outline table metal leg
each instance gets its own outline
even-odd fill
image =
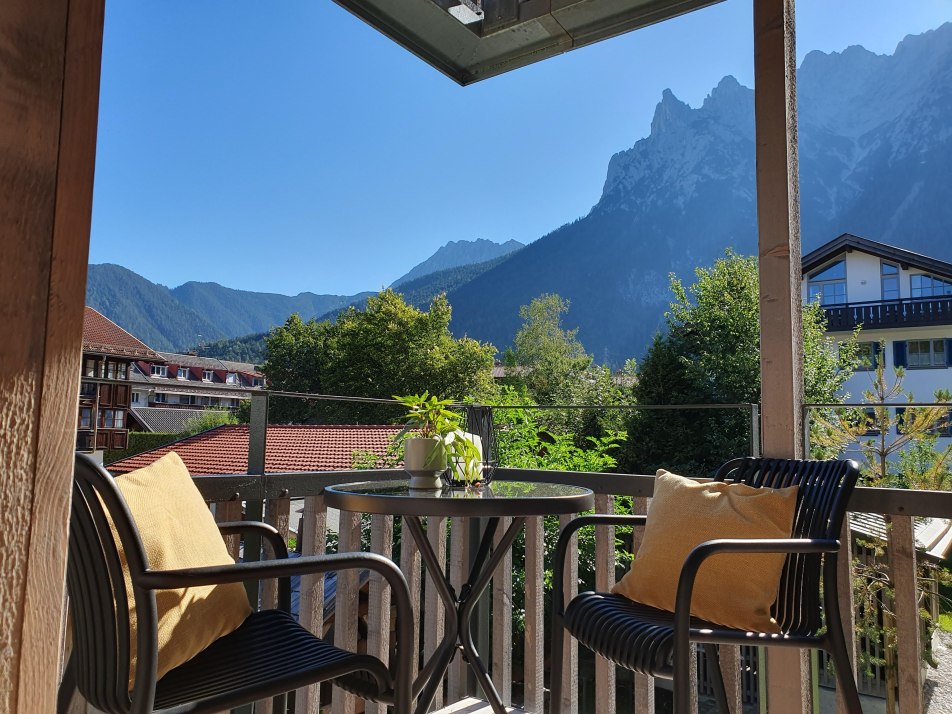
[[[502,561],[526,519],[520,516],[514,519],[489,557],[499,518],[489,519],[467,582],[461,588],[458,596],[439,563],[426,535],[419,517],[409,516],[404,518],[405,525],[416,542],[424,562],[433,575],[431,579],[446,607],[447,619],[444,637],[436,651],[420,672],[413,686],[415,694],[419,692],[415,714],[425,714],[431,703],[459,644],[467,661],[495,714],[505,714],[505,709],[473,642],[470,624],[475,605],[491,580],[493,573]]]

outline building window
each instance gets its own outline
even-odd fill
[[[177,371],[177,378],[181,380],[187,380],[189,377],[189,369],[186,367],[179,367]]]
[[[116,362],[109,361],[105,363],[105,378],[110,379],[116,379]]]
[[[140,403],[140,393],[138,392],[133,392],[131,398],[131,403],[137,405]]]
[[[84,376],[93,378],[97,377],[97,362],[99,361],[94,358],[86,358],[84,372]]]
[[[79,409],[79,429],[92,429],[92,409],[89,407],[84,407]]]
[[[854,368],[857,371],[866,371],[875,369],[880,358],[881,351],[879,342],[859,342],[857,345],[856,362]]]
[[[844,260],[839,260],[819,271],[815,272],[809,276],[808,291],[809,299],[813,300],[818,298],[822,306],[846,304],[847,300],[846,277],[846,268]]]
[[[239,400],[236,398],[230,398],[229,403],[231,408],[237,408],[239,404]]]
[[[883,262],[881,265],[881,278],[882,300],[898,300],[900,297],[899,282],[899,270],[898,266],[890,263]]]
[[[265,379],[262,377],[255,377],[253,380],[253,386],[256,387],[264,387],[265,385]]]
[[[203,370],[203,381],[209,382],[213,381],[214,374],[213,370],[209,370],[205,369],[207,370]]]
[[[114,428],[120,429],[124,428],[124,418],[125,414],[124,410],[114,410]]]
[[[925,274],[915,274],[910,277],[911,289],[911,297],[916,298],[937,297],[939,296],[952,295],[952,281]]]
[[[226,384],[238,384],[238,376],[236,373],[228,372],[226,378]]]
[[[167,403],[167,395],[164,393],[158,393],[158,392],[154,394],[153,403]]]
[[[123,362],[116,364],[116,378],[120,380],[127,380],[128,376],[128,364]]]
[[[102,428],[114,428],[114,424],[115,410],[109,409],[100,410],[99,421],[99,426]]]
[[[167,377],[167,365],[152,364],[151,369],[151,375],[164,378]]]
[[[946,358],[945,339],[937,340],[910,340],[907,344],[907,367],[946,367]]]

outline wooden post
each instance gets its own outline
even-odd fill
[[[615,526],[595,528],[595,592],[608,592],[615,583]],[[595,655],[595,710],[604,714],[616,714],[616,668],[614,663],[601,655]],[[595,512],[601,514],[612,514],[614,510],[614,498],[606,494],[595,494]]]
[[[376,573],[370,574],[367,625],[367,653],[376,657],[386,664],[389,664],[391,639],[391,595],[389,587],[383,577]],[[382,555],[389,560],[392,556],[394,529],[394,517],[386,515],[371,515],[371,552]],[[367,701],[365,705],[365,714],[386,714],[388,708],[385,704]]]
[[[491,660],[492,680],[503,704],[508,707],[512,702],[512,646],[513,642],[512,625],[512,564],[512,553],[510,548],[493,576],[491,585],[492,607],[492,656]],[[513,519],[506,517],[501,519],[494,537],[494,549],[497,547],[503,535],[510,526]]]
[[[803,360],[800,287],[801,277],[796,107],[796,72],[794,0],[754,0],[754,44],[757,196],[759,243],[762,432],[764,456],[794,459],[802,455]],[[768,650],[768,707],[773,714],[813,711],[808,652],[779,648]]]
[[[4,0],[0,5],[0,210],[0,233],[7,258],[0,266],[0,309],[6,338],[0,348],[0,503],[0,544],[4,554],[0,566],[0,712],[54,712],[61,652],[67,529],[77,419],[84,301],[93,187],[104,5],[102,0]]]
[[[897,674],[899,688],[898,703],[900,712],[922,712],[924,708],[921,674],[921,647],[915,539],[912,516],[894,515],[887,536],[890,577],[894,584],[894,594],[896,621],[896,657],[898,661]]]
[[[849,675],[855,678],[856,673],[855,622],[855,608],[853,597],[852,538],[849,513],[845,515],[840,537],[842,544],[837,566],[838,595],[840,615],[851,663]],[[838,682],[837,689],[837,714],[848,714],[846,703],[842,696],[841,688]],[[837,672],[838,678],[841,673]]]
[[[634,708],[635,714],[652,714],[655,710],[655,687],[654,678],[637,672],[634,675]],[[633,498],[631,511],[633,515],[643,515],[647,514],[649,498]],[[635,526],[632,533],[633,545],[633,553],[636,555],[644,539],[644,526]]]
[[[534,714],[542,714],[544,707],[544,664],[545,660],[544,629],[544,524],[542,516],[527,519],[525,530],[525,613],[524,698],[523,707],[525,711]]]

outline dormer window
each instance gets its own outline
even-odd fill
[[[265,381],[263,377],[254,377],[253,380],[253,386],[256,387],[264,387],[265,385]]]
[[[226,376],[226,384],[238,384],[238,374],[230,372]]]
[[[821,305],[825,306],[832,305],[841,305],[847,303],[846,274],[845,260],[841,259],[814,273],[809,276],[808,291],[809,300],[819,299]]]
[[[213,381],[213,377],[214,373],[213,370],[203,370],[203,381],[208,382]]]
[[[165,378],[167,377],[167,365],[152,364],[151,369],[151,375],[153,376]]]
[[[916,298],[935,297],[948,295],[952,295],[952,281],[925,274],[915,274],[910,277],[911,289],[911,297]]]
[[[187,380],[189,377],[189,369],[185,367],[179,367],[177,373],[177,378],[181,380]]]
[[[884,261],[881,265],[881,278],[882,300],[898,300],[900,297],[899,280],[899,270],[898,266]]]

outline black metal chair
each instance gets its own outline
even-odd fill
[[[65,712],[76,688],[91,705],[109,714],[144,714],[148,712],[217,712],[265,698],[275,697],[275,712],[285,712],[285,693],[326,679],[364,698],[392,705],[396,714],[411,713],[411,657],[401,650],[412,645],[412,613],[406,580],[398,568],[384,557],[368,553],[347,553],[288,559],[286,547],[278,532],[267,524],[248,522],[221,524],[223,535],[254,530],[274,548],[276,560],[170,571],[150,571],[137,530],[125,503],[111,476],[86,455],[77,454],[72,494],[67,580],[73,626],[73,647],[60,689],[58,709]],[[344,651],[311,634],[290,616],[290,576],[358,568],[377,572],[389,582],[397,615],[397,653],[389,668],[375,657]],[[240,627],[156,681],[156,589],[278,578],[279,609],[252,613]],[[131,575],[137,615],[137,664],[133,690],[129,692],[130,640],[126,589],[118,552],[106,516],[107,510],[121,541]]]
[[[674,614],[636,603],[620,595],[590,592],[579,593],[565,608],[563,586],[564,561],[571,536],[582,527],[592,525],[644,525],[646,516],[600,515],[581,516],[565,526],[560,536],[555,553],[551,664],[551,714],[561,714],[564,661],[562,655],[565,629],[585,646],[622,667],[648,675],[674,680],[674,714],[689,714],[691,695],[680,682],[690,682],[690,648],[702,642],[713,674],[715,695],[721,712],[730,712],[717,657],[717,645],[751,644],[823,649],[831,653],[836,669],[837,682],[850,713],[862,714],[839,613],[836,570],[841,548],[839,538],[847,504],[859,474],[855,461],[805,461],[742,457],[722,465],[714,480],[746,483],[751,486],[777,488],[799,485],[794,527],[791,539],[711,540],[696,547],[681,566]],[[782,635],[753,634],[698,620],[689,616],[694,579],[703,561],[715,553],[787,552],[778,595],[771,612],[781,628]],[[850,557],[850,544],[842,544],[843,557]]]

